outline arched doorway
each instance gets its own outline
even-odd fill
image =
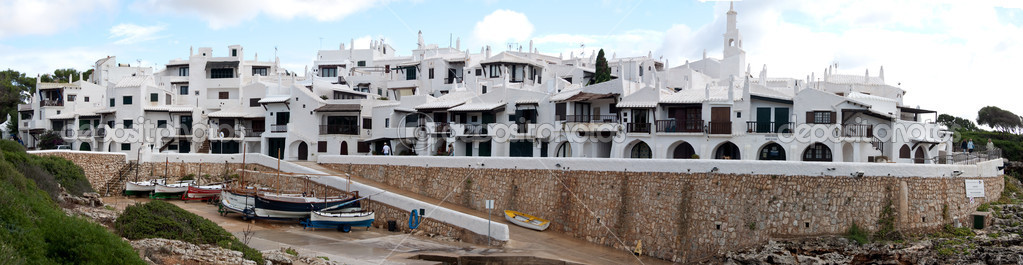
[[[718,146],[715,152],[715,159],[732,159],[737,160],[741,159],[740,152],[739,148],[732,142],[727,141]]]
[[[340,145],[340,155],[348,155],[348,145],[346,141],[342,141]]]
[[[845,143],[842,148],[843,156],[842,162],[854,162],[855,160],[855,151],[853,145],[850,143]]]
[[[914,163],[919,164],[924,164],[925,162],[926,157],[925,156],[925,152],[923,149],[923,147],[918,147],[916,150],[914,157]]]
[[[672,156],[675,159],[696,159],[699,157],[694,157],[696,154],[694,149],[690,143],[686,142],[681,142],[673,149]]]
[[[830,148],[826,145],[818,142],[811,145],[807,147],[803,153],[803,161],[828,162],[832,162],[832,153]]]
[[[910,147],[906,144],[904,144],[900,149],[899,154],[899,158],[902,159],[910,159],[911,157],[911,151]]]
[[[300,142],[298,148],[298,160],[304,161],[308,159],[308,145],[304,142]]]
[[[786,156],[784,148],[780,145],[772,142],[768,144],[761,148],[758,156],[758,160],[786,160]]]
[[[559,145],[558,145],[555,156],[558,157],[572,157],[572,152],[570,144],[568,142],[564,142]]]
[[[652,152],[650,148],[645,142],[639,141],[631,148],[631,153],[630,157],[633,158],[652,158]]]
[[[83,142],[80,146],[80,151],[91,151],[91,145],[87,142]]]

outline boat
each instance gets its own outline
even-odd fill
[[[547,229],[550,225],[550,221],[545,219],[534,216],[516,211],[510,210],[505,210],[505,218],[510,222],[516,225],[535,230],[539,231],[543,231]]]
[[[345,203],[354,200],[354,197],[345,196],[343,197],[310,197],[299,194],[287,194],[264,193],[256,195],[254,207],[254,216],[260,218],[295,219],[309,218],[311,212]],[[350,207],[358,207],[357,202]]]
[[[222,215],[226,215],[229,213],[233,212],[245,214],[247,219],[248,212],[251,212],[254,207],[255,199],[254,192],[235,191],[224,189],[220,193],[220,207],[217,211]]]
[[[137,195],[146,195],[151,193],[155,191],[155,188],[158,183],[163,183],[163,179],[154,179],[156,180],[140,181],[133,182],[128,180],[125,184],[124,195],[128,196]]]
[[[181,198],[184,200],[202,200],[211,199],[221,194],[224,187],[224,184],[216,184],[214,185],[206,185],[202,186],[192,185],[188,186],[185,195]]]
[[[370,227],[375,219],[375,212],[371,211],[346,212],[336,213],[331,213],[319,211],[313,211],[310,215],[309,219],[302,222],[305,228],[335,228],[343,232],[350,232],[352,227]],[[349,210],[353,208],[345,208]]]
[[[169,184],[159,184],[155,185],[155,189],[153,194],[150,196],[153,198],[160,198],[164,199],[169,198],[181,198],[183,194],[187,192],[189,186],[195,181],[180,181],[180,182]]]

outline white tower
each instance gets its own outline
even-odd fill
[[[741,66],[746,65],[745,58],[745,53],[742,47],[742,38],[736,25],[737,23],[737,13],[734,9],[734,3],[730,3],[730,10],[726,13],[727,17],[727,24],[725,33],[723,35],[723,58],[721,66],[721,76],[737,75],[741,75],[742,71]]]

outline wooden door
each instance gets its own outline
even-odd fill
[[[710,134],[731,134],[730,107],[712,107],[711,112],[711,123]]]

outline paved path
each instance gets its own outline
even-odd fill
[[[493,221],[508,224],[511,239],[502,252],[485,254],[486,255],[499,255],[532,256],[544,258],[558,259],[587,264],[669,264],[669,262],[648,257],[637,257],[626,251],[597,245],[559,233],[551,231],[539,232],[521,227],[508,223],[495,212]],[[364,179],[360,176],[352,175],[352,181],[375,187],[432,204],[439,204],[446,208],[487,219],[487,213],[475,210],[448,202],[443,204],[438,200],[407,191],[399,189],[389,185]],[[341,175],[345,173],[326,168],[314,162],[292,162],[311,169]],[[447,254],[443,251],[423,251],[428,253]]]

